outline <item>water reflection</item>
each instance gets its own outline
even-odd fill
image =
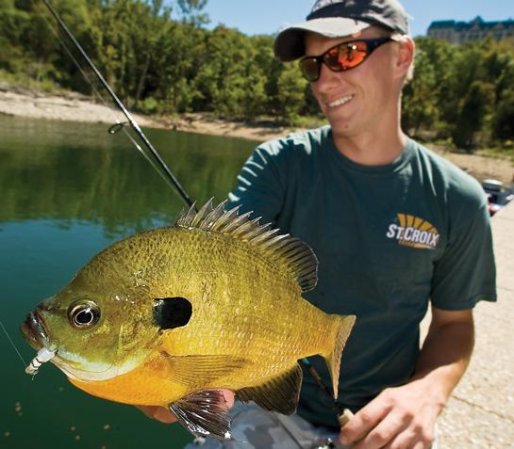
[[[139,230],[170,223],[184,204],[121,133],[114,136],[107,134],[108,125],[47,122],[0,116],[0,284],[2,288],[0,299],[0,318],[26,362],[21,361],[0,329],[0,350],[3,355],[0,371],[2,398],[0,402],[0,447],[8,449],[43,448],[117,448],[130,449],[153,445],[180,448],[190,436],[178,426],[168,427],[147,419],[132,407],[107,402],[87,395],[68,384],[63,374],[51,365],[44,366],[34,380],[23,373],[24,365],[35,354],[19,336],[18,326],[32,306],[62,287],[89,258],[111,242]],[[213,196],[220,200],[226,196],[240,167],[255,144],[250,141],[152,130],[147,135],[193,199],[201,203]]]
[[[56,124],[3,117],[0,121],[0,133],[2,140],[0,151],[2,206],[0,210],[0,221],[35,218],[46,218],[64,220],[86,220],[100,223],[114,233],[119,225],[137,228],[149,226],[154,218],[171,219],[183,203],[121,133],[114,136],[107,134],[107,125]],[[254,144],[243,139],[230,139],[150,129],[147,134],[191,197],[201,203],[213,196],[221,200],[225,197],[238,169]]]

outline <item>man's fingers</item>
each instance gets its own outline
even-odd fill
[[[168,409],[164,407],[158,406],[143,406],[135,405],[141,411],[148,417],[154,419],[163,423],[169,424],[177,421],[175,415]]]
[[[383,419],[387,412],[384,408],[375,407],[373,402],[372,402],[362,409],[349,420],[341,431],[340,440],[343,445],[351,445],[361,440]]]
[[[355,445],[353,449],[371,449],[388,447],[387,444],[394,440],[396,436],[407,428],[409,423],[404,421],[400,416],[391,413],[384,418]],[[410,447],[408,446],[398,446],[401,447]]]
[[[163,423],[169,424],[177,421],[177,418],[175,416],[167,407],[157,406],[135,405],[141,411],[148,417],[154,419]],[[226,405],[227,409],[231,409],[234,404],[235,400],[235,396],[234,392],[225,389],[220,391],[223,395]]]
[[[227,406],[229,409],[233,407],[235,400],[235,394],[233,391],[224,389],[219,391],[223,394],[223,395],[225,399]]]
[[[404,431],[386,445],[385,444],[384,449],[400,448],[419,449],[426,449],[431,447],[431,442],[426,443],[418,440],[418,439],[414,432],[408,431]]]

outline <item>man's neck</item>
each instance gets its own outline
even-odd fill
[[[364,132],[354,136],[344,135],[333,132],[334,143],[339,152],[354,162],[359,164],[373,166],[386,165],[394,161],[402,152],[407,140],[407,136],[403,133],[401,129],[397,128],[397,131],[388,134],[386,133],[379,135],[375,132]]]
[[[349,137],[345,136],[338,136],[334,135],[334,143],[339,152],[357,164],[368,165],[387,165],[394,161],[401,153],[407,141],[407,136],[402,133],[393,137],[389,138],[370,136]]]

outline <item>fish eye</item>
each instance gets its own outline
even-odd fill
[[[99,320],[101,315],[99,307],[94,303],[90,301],[82,301],[84,302],[75,303],[70,306],[68,310],[68,317],[70,322],[73,327],[81,329],[87,328],[92,326],[96,324]]]

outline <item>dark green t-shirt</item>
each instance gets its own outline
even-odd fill
[[[355,163],[338,152],[333,142],[330,126],[298,133],[260,145],[245,164],[230,195],[230,206],[241,204],[241,211],[252,211],[265,222],[272,222],[284,231],[307,242],[319,258],[319,282],[314,290],[305,294],[306,298],[326,312],[357,315],[357,321],[343,354],[339,396],[342,403],[354,411],[366,404],[386,387],[405,383],[413,373],[419,350],[419,324],[426,313],[429,301],[437,308],[455,310],[472,308],[479,300],[495,301],[495,271],[490,224],[485,195],[477,181],[447,161],[412,140],[408,141],[401,155],[393,163],[382,166],[365,166]],[[306,375],[298,412],[316,425],[337,426],[335,415],[311,377]],[[312,361],[329,386],[328,372],[320,358]]]

